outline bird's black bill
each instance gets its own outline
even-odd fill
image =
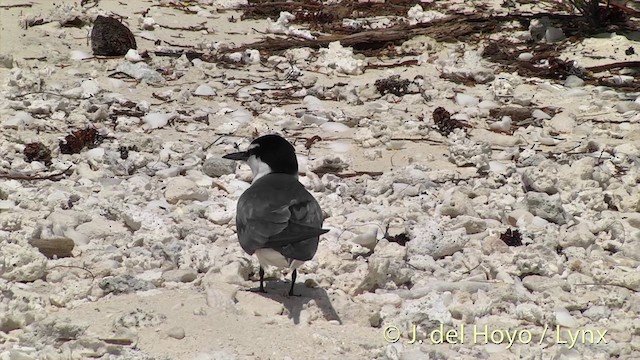
[[[223,156],[222,158],[232,160],[237,160],[244,161],[248,160],[249,156],[248,152],[238,152],[234,153],[231,153]]]

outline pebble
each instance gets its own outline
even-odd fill
[[[104,277],[97,285],[107,294],[111,293],[116,294],[122,294],[153,289],[156,287],[151,282],[142,280],[129,275],[123,275],[119,276]]]
[[[467,107],[476,106],[480,103],[479,102],[478,98],[475,97],[467,94],[459,93],[457,93],[455,99],[456,97],[456,101],[460,106]]]
[[[545,36],[545,41],[548,43],[552,43],[560,41],[565,39],[565,35],[562,29],[553,27],[549,27],[546,29]]]
[[[523,61],[530,61],[533,57],[534,56],[533,54],[528,52],[525,52],[518,55],[518,60]]]
[[[11,69],[13,66],[13,62],[14,60],[12,55],[8,54],[0,54],[0,68],[2,68]]]
[[[168,270],[162,273],[162,277],[165,281],[186,283],[194,281],[197,277],[197,272],[191,269],[178,269],[174,270]]]
[[[0,278],[5,280],[19,282],[31,282],[43,278],[45,274],[45,270],[47,265],[47,261],[46,257],[33,247],[29,246],[23,246],[12,243],[3,243],[0,247],[0,259],[2,259],[2,267],[0,267]]]
[[[182,327],[173,327],[168,330],[167,331],[167,336],[171,337],[172,338],[180,340],[184,339],[186,335],[185,333],[185,329]]]
[[[532,117],[536,119],[543,120],[549,119],[552,117],[540,109],[534,109],[532,113]]]
[[[555,316],[555,320],[556,324],[563,327],[572,328],[576,328],[580,326],[580,324],[569,312],[566,308],[559,307],[554,311]]]
[[[572,133],[576,125],[575,116],[569,113],[561,112],[552,117],[549,121],[549,125],[556,131],[560,133]]]
[[[562,225],[566,223],[566,215],[562,206],[562,202],[559,194],[549,195],[545,193],[535,192],[528,192],[525,196],[524,201],[528,208],[529,212],[544,219],[559,225]]]
[[[575,88],[584,86],[584,80],[574,75],[569,75],[565,80],[564,85],[569,88]]]
[[[170,120],[176,116],[174,114],[164,113],[154,112],[156,113],[149,113],[145,115],[142,119],[144,123],[144,129],[150,130],[164,127],[168,124]]]
[[[370,250],[374,250],[377,243],[378,227],[372,227],[367,231],[358,235],[349,241],[362,246]]]
[[[205,160],[202,166],[202,170],[204,174],[211,177],[216,178],[226,175],[235,173],[235,170],[237,165],[235,161],[233,161],[216,157],[210,157]]]
[[[201,188],[193,181],[185,177],[176,177],[169,180],[166,185],[166,189],[164,193],[166,201],[171,204],[175,204],[179,201],[184,200],[190,200],[203,201],[207,200],[209,196],[206,189]]]
[[[470,239],[462,234],[467,232],[463,229],[456,232],[448,232],[446,235],[441,233],[439,229],[435,229],[424,226],[420,226],[413,229],[411,233],[413,237],[407,244],[407,254],[412,255],[412,254],[425,256],[429,256],[435,259],[439,259],[453,254],[462,250]]]
[[[197,96],[214,96],[216,95],[216,91],[210,86],[206,84],[200,84],[196,89],[193,94]]]

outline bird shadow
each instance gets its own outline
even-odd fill
[[[270,281],[265,283],[265,289],[266,293],[259,292],[257,287],[248,290],[274,301],[281,303],[288,312],[289,318],[293,320],[294,324],[299,324],[300,320],[300,315],[304,305],[313,300],[320,309],[326,321],[336,320],[342,326],[342,321],[333,306],[326,290],[321,288],[309,288],[297,282],[294,287],[294,296],[288,296],[290,286],[290,282],[276,281]]]

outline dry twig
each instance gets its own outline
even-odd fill
[[[67,171],[71,169],[72,165],[71,164],[68,168],[59,172],[46,175],[36,176],[38,175],[18,174],[0,174],[0,179],[23,180],[29,181],[42,180],[47,180],[58,181],[62,179],[57,177],[63,176]]]

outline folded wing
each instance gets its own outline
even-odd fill
[[[282,177],[278,174],[271,174],[259,179],[263,181],[272,176],[267,195],[257,182],[245,192],[238,201],[237,216],[236,220],[240,244],[247,253],[252,254],[258,249],[269,248],[276,250],[288,258],[302,260],[310,260],[316,252],[320,235],[329,231],[322,228],[323,217],[321,209],[317,202],[309,192],[295,179],[287,176]]]

